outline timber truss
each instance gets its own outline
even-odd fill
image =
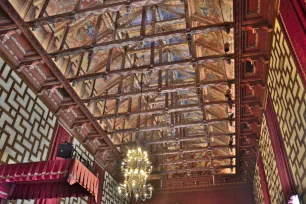
[[[256,155],[255,151],[243,150],[248,153],[240,156],[240,124],[245,124],[249,127],[259,121],[253,117],[240,118],[239,106],[257,106],[261,103],[257,97],[250,97],[241,102],[237,85],[249,87],[254,84],[262,84],[261,77],[243,81],[234,66],[242,62],[234,52],[234,39],[242,40],[234,35],[234,12],[233,0],[204,2],[196,0],[169,0],[89,1],[45,0],[38,3],[28,0],[1,0],[1,6],[8,14],[15,24],[6,26],[1,48],[13,47],[14,55],[10,61],[18,66],[18,70],[57,115],[64,126],[76,137],[83,142],[84,146],[95,156],[96,161],[111,171],[118,169],[117,161],[121,159],[127,148],[137,145],[141,145],[148,150],[153,162],[153,173],[150,179],[158,179],[158,185],[167,187],[184,186],[184,179],[191,181],[197,186],[252,181],[252,165],[245,166],[242,175],[239,169],[241,159],[255,161]],[[252,148],[255,142],[247,138],[256,138],[256,131],[245,131],[243,148]],[[260,53],[243,60],[262,60],[266,57]]]

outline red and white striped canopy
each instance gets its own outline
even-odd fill
[[[40,199],[66,197],[81,197],[90,195],[94,196],[95,200],[97,201],[99,182],[98,178],[84,166],[81,162],[76,159],[62,159],[58,160],[52,160],[40,162],[36,162],[0,165],[0,198],[13,200],[18,199]]]

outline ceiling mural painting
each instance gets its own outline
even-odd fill
[[[229,80],[234,80],[234,71],[233,62],[229,65],[223,58],[216,60],[210,59],[205,63],[198,63],[200,67],[196,67],[190,63],[177,68],[173,66],[168,70],[157,70],[139,73],[126,73],[120,76],[110,73],[107,77],[79,82],[74,88],[88,104],[93,115],[112,115],[111,118],[100,120],[102,128],[109,133],[111,140],[117,145],[133,143],[137,140],[144,144],[148,141],[159,141],[168,137],[185,138],[192,137],[196,134],[203,136],[198,139],[181,142],[163,143],[147,145],[153,156],[156,151],[159,162],[182,161],[175,165],[155,165],[155,172],[161,172],[163,179],[178,177],[185,177],[192,174],[196,175],[204,169],[205,173],[224,174],[235,174],[235,163],[222,160],[212,160],[208,158],[220,156],[227,157],[235,156],[235,151],[231,151],[229,147],[229,140],[226,134],[232,134],[233,138],[235,131],[228,123],[228,114],[235,111],[234,107],[229,108],[226,102],[222,104],[213,104],[214,101],[225,101]],[[53,24],[56,36],[60,39],[67,35],[62,50],[102,43],[130,39],[140,36],[149,36],[183,29],[209,25],[232,21],[232,11],[226,10],[223,21],[219,3],[211,1],[197,1],[193,2],[171,1],[165,1],[160,4],[141,8],[125,8],[116,12],[99,15],[90,15],[71,23],[61,22]],[[190,58],[193,53],[197,58],[215,55],[224,55],[224,43],[229,43],[233,48],[233,32],[226,33],[223,28],[216,31],[205,31],[203,34],[200,30],[191,36],[184,34],[174,34],[160,38],[154,38],[147,41],[130,42],[125,46],[120,46],[104,50],[92,50],[80,53],[86,56],[81,67],[82,75],[97,73],[115,72],[117,70],[144,66],[152,63],[159,64],[178,61]],[[157,109],[163,109],[179,106],[183,107],[192,104],[196,105],[200,103],[213,103],[197,110],[173,110],[173,112],[147,115],[140,113],[146,110]],[[49,16],[71,11],[75,5],[68,4],[63,1],[55,2],[50,1],[46,10]],[[80,60],[77,55],[67,55],[58,57],[58,65],[60,60],[65,62],[58,67],[65,67],[63,64],[70,60],[76,64],[71,67],[69,72],[61,71],[67,76],[73,76],[77,70],[77,64]],[[118,113],[126,114],[129,112],[139,112],[139,115],[117,118]],[[231,171],[214,170],[213,167],[231,166]],[[183,151],[178,158],[171,155],[172,151]],[[189,159],[198,160],[206,160],[206,162],[182,162]],[[54,53],[60,50],[60,43],[55,43]],[[209,146],[224,147],[209,150]],[[222,135],[212,138],[210,134],[217,134]],[[200,83],[200,88],[194,88],[196,83]],[[229,1],[221,4],[226,5],[233,3]],[[161,103],[152,104],[154,101],[164,101]],[[186,15],[190,20],[186,23]],[[96,6],[99,2],[91,3]],[[98,34],[105,35],[98,38]],[[138,99],[133,93],[137,93]],[[209,122],[203,122],[203,118]],[[153,45],[155,49],[152,54]],[[188,5],[186,14],[186,4]],[[142,25],[144,20],[146,25]],[[190,52],[190,48],[195,50]],[[74,57],[75,61],[70,59]]]
[[[25,29],[39,44],[46,56],[45,62],[37,60],[35,66],[47,73],[50,64],[65,78],[65,86],[46,80],[40,91],[59,95],[56,111],[69,119],[69,128],[95,156],[95,159],[103,165],[111,165],[113,170],[119,172],[118,162],[129,147],[139,144],[148,151],[154,169],[149,179],[156,181],[160,187],[174,187],[180,185],[180,179],[190,178],[208,185],[212,185],[229,180],[235,182],[246,181],[249,177],[239,177],[240,138],[236,132],[238,124],[236,118],[238,97],[236,60],[234,51],[235,41],[233,0],[133,0],[129,1],[105,0],[36,0],[32,1],[8,0],[24,21]],[[75,100],[68,99],[75,92]],[[252,127],[247,123],[246,132]],[[167,186],[168,181],[175,182]],[[33,66],[25,63],[24,67]]]

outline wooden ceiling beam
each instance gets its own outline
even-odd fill
[[[137,44],[141,42],[152,42],[161,39],[165,40],[170,39],[174,37],[179,37],[183,35],[189,34],[193,35],[194,34],[202,34],[210,32],[219,31],[224,29],[227,27],[232,27],[234,23],[230,22],[225,23],[217,24],[201,26],[190,28],[190,30],[185,29],[181,29],[152,34],[144,36],[139,36],[123,39],[113,40],[105,42],[97,43],[98,44],[85,45],[58,51],[48,54],[52,57],[60,57],[72,55],[77,54],[84,52],[103,50],[108,50],[115,47],[123,47],[129,45],[133,45]]]
[[[163,179],[163,184],[169,186],[187,183],[192,182],[194,183],[195,182],[199,183],[206,182],[211,179],[212,179],[212,173],[206,172],[206,174],[204,175],[200,175],[196,177],[184,177],[173,179]],[[214,175],[216,180],[224,181],[222,182],[225,183],[224,180],[228,180],[228,178],[234,179],[233,178],[237,177],[236,176],[235,174],[216,174],[218,175]],[[220,186],[225,187],[224,185],[220,185]],[[211,190],[210,187],[209,190]]]
[[[195,172],[198,171],[212,171],[216,169],[220,169],[231,168],[237,167],[234,165],[219,165],[221,166],[207,167],[197,168],[183,169],[169,170],[161,172],[160,175],[165,175],[177,173]]]
[[[187,135],[182,137],[176,137],[170,136],[172,137],[167,137],[164,139],[156,140],[152,140],[143,142],[145,145],[160,144],[172,142],[177,142],[190,141],[194,140],[205,139],[206,137],[207,136],[203,133],[204,134]],[[209,132],[208,137],[215,137],[219,136],[224,137],[229,137],[235,135],[235,133],[210,133]]]
[[[127,98],[150,95],[166,93],[173,92],[181,91],[190,90],[197,88],[203,88],[213,86],[223,85],[227,85],[229,82],[233,82],[235,80],[216,80],[212,81],[205,81],[198,83],[194,83],[194,82],[182,84],[173,85],[169,87],[164,87],[160,88],[156,87],[149,87],[148,89],[144,90],[140,90],[128,92],[112,94],[101,96],[87,97],[89,98],[81,99],[84,103],[86,103],[96,101],[113,100],[118,99],[122,100],[126,98]]]
[[[145,5],[150,5],[157,4],[161,2],[161,0],[147,1],[149,0],[125,0],[123,1],[114,3],[106,4],[102,4],[97,6],[87,7],[89,8],[78,9],[71,11],[58,14],[52,16],[42,17],[29,21],[25,22],[26,27],[34,27],[37,25],[43,25],[61,22],[64,21],[68,21],[68,20],[72,21],[78,18],[88,17],[92,15],[98,15],[111,12],[115,12],[130,5],[134,8],[138,7],[142,7],[145,3]]]
[[[178,97],[177,101],[178,99],[178,101],[185,100],[189,100],[196,99],[197,101],[198,97],[197,95],[192,95],[190,96]],[[165,99],[161,98],[161,99],[159,98],[158,100],[150,101],[147,103],[151,105],[152,104],[156,104],[165,103]]]
[[[174,142],[181,141],[187,141],[198,140],[203,138],[204,133],[202,134],[184,135],[183,136],[178,138],[174,136],[166,137],[165,139],[155,140],[148,140],[140,142],[142,144],[147,146],[150,145],[161,144]],[[235,135],[235,133],[209,133],[208,136],[211,137],[229,137]],[[101,136],[97,134],[95,135],[91,135],[86,137],[86,140],[93,140],[101,138],[99,137]],[[126,142],[119,145],[126,146],[136,144],[136,142]]]
[[[171,150],[163,151],[156,153],[151,153],[151,155],[157,156],[161,156],[175,154],[179,154],[195,152],[202,152],[206,150],[213,149],[225,148],[229,148],[231,146],[229,145],[216,145],[208,147],[193,148],[189,148],[177,150]]]
[[[231,120],[234,120],[234,117],[233,119],[225,118],[219,118],[217,119],[211,119],[204,121],[201,120],[199,121],[186,122],[170,124],[166,124],[151,126],[136,128],[122,129],[114,130],[113,132],[109,132],[109,134],[124,134],[132,132],[144,132],[158,130],[167,129],[171,129],[171,128],[175,129],[185,127],[190,127],[204,125],[208,125],[216,123],[225,122],[227,122]]]
[[[198,159],[191,159],[185,160],[169,161],[161,163],[158,164],[161,166],[166,166],[180,164],[193,163],[206,161],[210,161],[210,159],[206,159],[206,160],[202,158]],[[214,160],[218,160],[233,159],[237,157],[234,156],[215,156],[213,157],[210,158]]]
[[[171,49],[184,46],[188,47],[187,46],[187,42],[179,42],[181,43],[166,44],[155,46],[156,47],[166,50],[164,49]],[[149,52],[151,51],[151,47],[144,47],[146,48],[131,49],[127,50],[127,53],[130,54],[138,54],[142,53]]]
[[[194,63],[198,64],[205,63],[213,61],[224,60],[228,58],[234,59],[234,54],[223,54],[221,55],[214,55],[208,56],[198,57],[194,59],[190,58],[191,59],[186,59],[162,63],[151,65],[150,64],[141,66],[135,66],[135,65],[130,68],[120,69],[116,70],[112,70],[108,72],[102,72],[86,74],[81,75],[67,78],[68,81],[73,82],[96,79],[97,78],[104,78],[109,75],[118,75],[123,76],[140,73],[151,71],[166,70],[174,70],[180,68],[186,68],[186,66],[191,66],[193,62]]]
[[[158,21],[155,23],[157,27],[158,26],[164,26],[173,24],[182,23],[185,21],[185,18],[179,17],[181,18],[176,18],[164,20]],[[125,27],[127,26],[121,26],[118,28],[118,32],[135,31],[139,31],[141,27],[140,25],[133,25],[135,26],[131,26]],[[153,22],[146,24],[146,28],[153,29]]]
[[[3,18],[0,22],[0,32],[1,36],[3,34],[9,33],[8,32],[13,30],[17,30],[19,28],[9,19],[5,19]],[[1,9],[0,11],[1,13]]]
[[[96,120],[102,120],[111,119],[124,118],[131,117],[137,115],[145,116],[146,115],[155,115],[159,114],[161,115],[171,113],[184,112],[189,111],[200,111],[201,107],[197,104],[190,104],[188,105],[180,105],[166,109],[167,108],[158,108],[145,110],[130,112],[123,112],[116,114],[107,114],[100,116],[95,116]],[[222,100],[218,101],[216,101],[204,102],[203,105],[207,106],[222,105],[226,105],[230,103],[234,103],[234,101]],[[88,122],[87,119],[79,119],[81,120],[76,120],[74,124]]]

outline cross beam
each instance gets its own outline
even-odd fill
[[[178,142],[189,141],[202,139],[206,139],[206,135],[204,133],[202,134],[198,134],[189,136],[179,137],[167,137],[164,139],[157,140],[147,141],[144,142],[145,145],[162,144],[172,142]],[[208,137],[220,136],[225,137],[229,136],[233,136],[235,134],[233,133],[209,133]]]
[[[199,111],[203,108],[197,104],[190,104],[188,105],[179,105],[174,107],[164,108],[158,108],[146,110],[137,111],[133,112],[128,112],[115,114],[103,114],[105,115],[95,117],[96,120],[117,119],[120,118],[124,118],[141,115],[141,116],[154,115],[161,115],[173,113],[183,112],[187,111],[188,112],[195,111]],[[224,101],[216,101],[204,102],[203,104],[205,107],[219,105],[225,105],[234,103],[234,101],[222,100]],[[74,124],[80,124],[88,122],[88,119],[82,119],[75,121]]]
[[[138,36],[130,38],[125,39],[121,39],[104,42],[88,45],[78,47],[70,48],[63,50],[59,50],[55,52],[49,54],[54,57],[60,57],[72,55],[91,51],[108,50],[112,48],[118,47],[122,47],[130,45],[134,45],[140,42],[153,42],[159,40],[165,40],[184,35],[189,34],[202,34],[216,31],[223,30],[228,27],[233,27],[233,22],[226,22],[228,23],[215,24],[190,28],[189,30],[185,29],[181,29],[159,33],[142,36]]]
[[[210,159],[206,159],[200,158],[202,159],[193,159],[183,160],[173,161],[169,161],[161,163],[158,164],[161,166],[167,166],[179,164],[194,163],[206,161],[210,161]],[[210,158],[213,160],[218,160],[233,159],[236,157],[234,156],[215,156]]]
[[[162,152],[154,153],[150,154],[156,156],[161,156],[175,154],[187,153],[198,152],[203,152],[204,150],[215,149],[224,148],[228,148],[231,146],[229,145],[216,145],[214,146],[205,147],[195,148],[188,148],[177,150],[169,150]]]
[[[234,165],[219,165],[221,166],[207,167],[198,168],[182,169],[170,170],[161,172],[161,175],[164,175],[177,173],[181,173],[203,171],[212,171],[216,169],[233,168],[236,166]]]
[[[219,118],[217,119],[210,119],[205,121],[199,120],[201,121],[196,121],[179,123],[171,124],[158,125],[146,127],[135,128],[121,129],[115,130],[112,132],[109,133],[112,134],[122,134],[140,132],[146,132],[150,131],[166,129],[173,128],[175,129],[180,128],[197,126],[202,125],[208,125],[221,122],[227,122],[231,120],[235,121],[234,120],[234,117],[233,119],[225,118]]]
[[[155,22],[155,26],[160,26],[160,27],[172,24],[178,24],[183,23],[185,22],[185,18],[179,17],[180,18],[175,18],[164,20],[159,21]],[[135,31],[139,31],[141,29],[141,25],[133,25],[131,26],[123,26],[118,28],[117,30],[118,32]],[[154,25],[152,21],[151,23],[147,24],[146,25],[146,29],[153,29]]]
[[[29,21],[28,21],[24,24],[29,27],[34,27],[38,25],[44,25],[49,24],[56,23],[69,20],[74,21],[78,19],[88,17],[94,15],[100,15],[106,13],[119,11],[119,10],[128,6],[135,8],[137,7],[141,7],[147,5],[152,5],[157,4],[162,2],[162,0],[126,0],[116,3],[104,4],[96,6],[89,7],[87,8],[74,10],[72,11],[54,15],[52,16],[42,17]]]
[[[190,141],[195,140],[202,139],[205,137],[204,133],[197,133],[199,134],[189,135],[185,135],[181,137],[176,137],[172,136],[165,138],[167,139],[153,140],[148,140],[141,142],[142,144],[147,145],[162,144],[171,142],[184,141]],[[211,137],[227,137],[235,135],[235,133],[209,133],[208,136]],[[86,140],[92,140],[100,138],[100,135],[97,134],[95,135],[86,136]],[[126,145],[137,144],[134,142],[129,142],[125,143],[120,144],[122,145]],[[119,144],[115,144],[115,146],[120,146]]]
[[[212,81],[205,81],[201,82],[198,84],[194,83],[190,83],[174,85],[169,87],[162,87],[164,88],[155,87],[145,90],[140,90],[129,92],[113,94],[103,96],[99,96],[89,97],[81,100],[84,102],[98,101],[111,100],[118,99],[122,100],[126,98],[132,98],[136,97],[143,96],[158,94],[168,93],[187,90],[192,90],[196,88],[204,88],[212,86],[225,85],[229,83],[233,83],[235,81],[233,80],[216,80]]]
[[[86,80],[91,80],[100,78],[104,78],[109,75],[116,75],[123,76],[151,71],[166,70],[172,70],[181,68],[183,69],[194,64],[208,63],[213,61],[222,60],[229,58],[233,59],[234,58],[234,54],[224,54],[220,55],[216,55],[206,56],[194,58],[180,60],[168,62],[156,64],[151,64],[140,66],[134,66],[130,68],[121,69],[102,72],[97,73],[85,74],[79,76],[67,78],[68,81],[72,82],[76,82]]]

